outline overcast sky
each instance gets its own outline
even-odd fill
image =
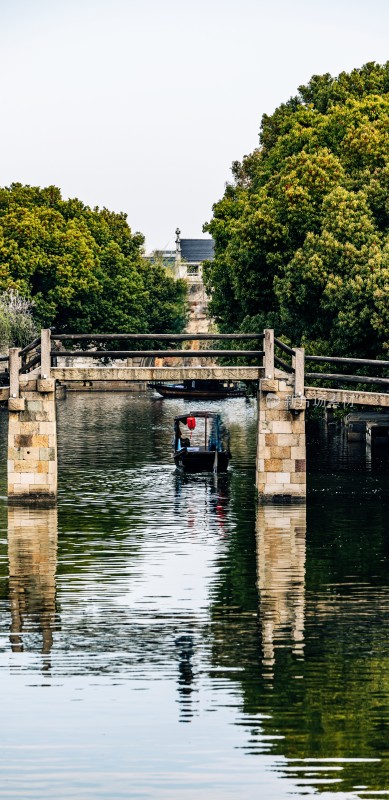
[[[372,60],[383,64],[389,57],[389,2],[385,0],[191,0],[0,0],[1,150],[1,186],[15,181],[42,186],[54,184],[60,187],[64,197],[75,196],[89,204],[126,212],[131,229],[144,232],[147,250],[174,246],[174,230],[179,225],[183,237],[202,237],[202,224],[212,216],[212,204],[222,196],[232,163],[257,146],[261,115],[272,111],[315,73],[348,71]]]

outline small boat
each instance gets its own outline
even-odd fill
[[[222,421],[220,414],[207,411],[198,411],[183,415],[174,418],[174,438],[173,442],[174,460],[177,467],[189,472],[197,472],[206,471],[223,472],[227,470],[231,454],[229,447],[229,434]],[[181,430],[184,425],[188,430]]]
[[[169,384],[158,382],[149,383],[147,387],[152,388],[156,391],[163,397],[169,398],[180,397],[193,399],[197,398],[202,399],[222,399],[232,397],[246,397],[246,388],[231,382],[225,382],[217,380],[209,380],[200,379],[196,380],[184,380],[183,382],[175,384]]]

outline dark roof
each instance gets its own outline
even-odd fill
[[[180,239],[181,252],[181,256],[183,260],[189,263],[194,262],[201,262],[205,260],[213,260],[214,256],[214,243],[213,239]]]

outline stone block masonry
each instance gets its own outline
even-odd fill
[[[306,495],[306,457],[304,401],[300,398],[300,410],[293,409],[294,387],[294,378],[277,370],[273,380],[261,380],[258,404],[258,431],[256,477],[256,487],[260,501],[295,501],[304,500]]]
[[[24,402],[17,404],[9,403],[8,460],[8,502],[14,503],[55,504],[57,495],[57,453],[56,414],[54,381],[41,381],[29,381],[27,390],[20,384],[20,399]],[[15,405],[19,405],[21,410],[14,410]]]

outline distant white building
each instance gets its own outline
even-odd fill
[[[189,318],[187,328],[187,332],[208,332],[210,323],[207,313],[208,300],[203,283],[202,265],[204,261],[214,261],[214,242],[213,238],[193,239],[181,239],[181,231],[176,228],[175,250],[166,250],[156,251],[146,257],[152,264],[158,257],[166,267],[171,269],[175,278],[185,280],[188,285]]]
[[[205,261],[213,261],[214,257],[214,241],[212,238],[204,239],[181,239],[180,235],[181,231],[177,227],[176,232],[175,268],[174,268],[176,277],[187,279],[192,283],[202,283],[202,263]]]
[[[176,244],[174,273],[176,277],[186,280],[188,285],[189,320],[187,326],[187,332],[207,333],[211,324],[207,313],[208,301],[203,282],[202,265],[204,261],[212,261],[214,257],[214,239],[182,239],[178,227],[176,233]]]

